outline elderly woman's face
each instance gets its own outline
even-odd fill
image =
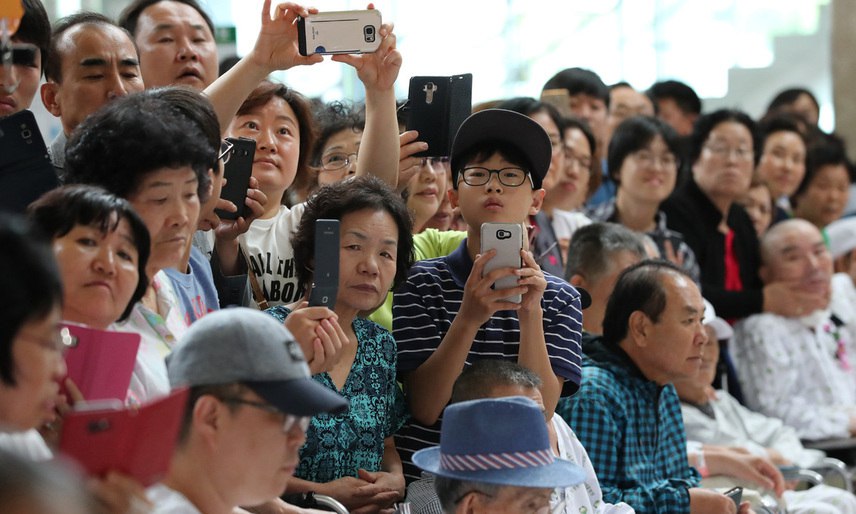
[[[748,191],[751,181],[754,154],[752,134],[746,126],[738,122],[729,120],[717,124],[709,133],[698,159],[693,166],[693,174],[696,182],[702,191],[709,197],[730,202],[742,197]]]
[[[60,310],[58,306],[43,318],[29,321],[23,324],[12,341],[11,354],[13,365],[13,375],[16,385],[0,383],[0,431],[5,430],[24,431],[38,426],[54,418],[55,399],[59,390],[59,380],[67,373],[62,354],[59,334]]]
[[[131,299],[139,281],[138,252],[129,223],[123,218],[113,231],[102,232],[100,227],[77,224],[64,236],[54,239],[53,247],[60,269],[64,287],[64,301],[63,316],[65,320],[81,323],[103,330],[120,317]]]
[[[384,210],[363,209],[346,214],[341,218],[340,227],[339,285],[337,300],[337,306],[363,311],[374,309],[383,302],[392,285],[397,269],[398,227],[392,216]]]

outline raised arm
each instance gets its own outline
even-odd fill
[[[399,155],[399,137],[394,86],[403,60],[396,47],[396,39],[392,24],[383,24],[379,30],[379,35],[382,39],[381,44],[376,52],[362,55],[335,55],[332,59],[354,67],[359,78],[364,83],[366,94],[366,120],[357,163],[357,175],[370,173],[379,177],[392,187],[396,187],[398,179]]]
[[[261,29],[253,49],[225,74],[203,91],[211,100],[221,124],[221,131],[223,133],[245,99],[259,83],[275,70],[285,70],[295,66],[316,64],[324,59],[319,55],[301,56],[299,52],[296,20],[298,16],[305,16],[318,10],[309,9],[292,2],[279,3],[272,18],[270,12],[271,0],[265,0],[261,11]]]

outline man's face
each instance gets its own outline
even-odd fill
[[[42,86],[42,98],[47,109],[53,114],[61,118],[64,132],[69,134],[88,116],[113,99],[144,90],[137,53],[132,40],[122,29],[105,24],[84,24],[73,27],[64,33],[58,47],[61,64],[61,83],[49,82]]]
[[[639,257],[633,252],[622,250],[607,257],[610,263],[607,271],[599,276],[592,279],[585,277],[574,281],[586,290],[591,296],[591,304],[585,311],[583,318],[584,331],[594,334],[603,334],[603,319],[606,305],[621,272],[640,261]]]
[[[509,223],[523,223],[529,216],[537,213],[543,200],[544,190],[533,190],[531,181],[528,176],[521,185],[514,187],[503,185],[495,173],[491,173],[489,181],[485,185],[471,186],[463,181],[463,172],[458,175],[457,190],[452,189],[449,193],[453,208],[459,207],[464,220],[478,232],[482,224],[486,222]],[[495,154],[485,161],[468,163],[465,167],[476,166],[491,169],[500,169],[518,166],[511,163],[499,154]]]
[[[8,76],[0,65],[0,118],[10,115],[29,108],[38,89],[41,73],[41,55],[40,50],[36,48],[34,61],[24,64],[13,64],[13,74]],[[17,81],[17,86],[12,94],[7,92],[5,88],[14,86]],[[21,42],[13,38],[11,42],[21,44]]]
[[[211,84],[218,76],[218,63],[217,50],[213,35],[203,17],[191,6],[169,0],[165,0],[150,6],[143,10],[139,18],[135,37],[139,50],[141,67],[144,81],[147,88],[171,85],[185,85],[201,90]]]
[[[531,488],[511,486],[505,486],[500,488],[496,494],[491,496],[478,491],[474,491],[468,494],[458,503],[456,512],[474,514],[518,514],[522,513],[547,514],[551,513],[550,500],[553,488]],[[471,501],[462,501],[469,496],[473,496]]]
[[[297,422],[288,431],[284,431],[286,414],[271,412],[252,405],[238,405],[236,410],[224,416],[217,452],[224,484],[233,489],[223,494],[229,496],[229,505],[256,505],[278,497],[285,490],[288,479],[292,476],[299,462],[299,449],[305,441],[305,433]],[[250,390],[241,395],[240,400],[261,404],[267,404],[263,399]]]
[[[697,115],[690,113],[685,113],[672,98],[662,98],[657,101],[658,110],[658,117],[663,121],[668,124],[681,136],[689,136],[692,132]]]
[[[657,322],[642,314],[647,321],[644,340],[647,347],[640,352],[647,365],[642,368],[650,370],[648,378],[662,385],[678,378],[689,378],[698,373],[702,362],[703,346],[706,342],[707,336],[702,323],[704,304],[698,288],[689,278],[674,272],[661,273],[661,277],[666,296],[666,305]]]
[[[806,221],[789,221],[787,226],[780,227],[768,235],[764,243],[764,263],[760,270],[760,274],[765,283],[784,281],[791,282],[807,293],[828,294],[833,268],[831,256],[818,229]]]
[[[599,98],[580,93],[575,95],[570,95],[570,109],[573,115],[585,120],[590,126],[594,134],[597,141],[597,149],[599,154],[605,154],[607,110],[606,103]]]
[[[619,124],[630,117],[639,115],[654,116],[654,111],[653,106],[649,98],[631,87],[616,87],[610,91],[610,103],[608,112],[607,123],[610,136]]]

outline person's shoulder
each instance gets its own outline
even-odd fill
[[[354,319],[354,326],[357,332],[365,337],[380,340],[392,338],[391,333],[383,326],[367,318],[358,317]]]
[[[739,321],[734,325],[735,339],[740,339],[740,336],[755,335],[760,335],[774,333],[780,333],[783,331],[790,331],[791,324],[799,324],[799,320],[794,320],[771,313],[759,313],[750,316]]]
[[[467,233],[463,231],[441,231],[433,228],[429,228],[413,236],[414,258],[417,262],[423,260],[445,256],[455,250],[466,237]]]
[[[146,492],[147,497],[153,506],[150,514],[201,514],[201,512],[181,493],[162,484],[156,484],[148,489]]]

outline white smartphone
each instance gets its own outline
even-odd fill
[[[480,252],[483,254],[491,249],[496,249],[496,254],[486,264],[483,271],[483,276],[496,269],[505,267],[522,268],[522,263],[520,252],[523,246],[523,229],[521,224],[501,223],[484,223],[481,227],[481,247]],[[493,285],[493,289],[507,289],[516,287],[519,277],[515,275],[499,278]],[[520,294],[516,294],[503,299],[515,303],[519,303],[523,300]]]
[[[324,12],[298,18],[298,42],[300,54],[306,56],[314,54],[350,54],[371,53],[377,50],[381,41],[379,30],[382,23],[381,14],[377,9],[364,10]]]

